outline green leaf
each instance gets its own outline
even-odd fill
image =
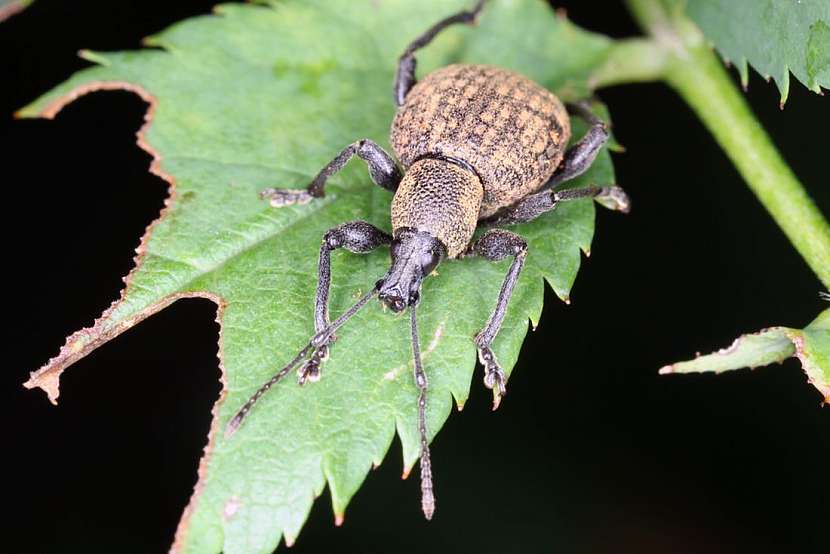
[[[774,79],[780,91],[782,106],[786,101],[789,89],[789,71],[812,92],[821,93],[821,87],[830,88],[830,2],[826,0],[686,0],[688,14],[702,29],[706,37],[714,43],[721,54],[737,66],[744,88],[748,83],[747,62],[764,77]]]
[[[0,0],[0,22],[1,22],[18,13],[31,4],[35,0]]]
[[[170,197],[161,217],[147,229],[123,295],[93,325],[70,336],[58,355],[32,376],[27,386],[40,386],[56,401],[60,373],[71,363],[181,297],[208,297],[218,304],[223,391],[214,408],[212,428],[199,471],[199,481],[178,529],[174,552],[271,552],[283,537],[293,543],[316,498],[328,484],[338,521],[372,465],[381,463],[397,431],[402,443],[405,473],[417,460],[416,388],[413,382],[407,322],[373,303],[339,332],[321,381],[301,388],[287,378],[259,403],[239,431],[229,439],[223,435],[224,426],[258,386],[302,347],[313,332],[312,314],[318,248],[323,231],[348,220],[364,219],[388,231],[391,194],[371,184],[362,162],[352,163],[332,181],[327,197],[304,206],[274,209],[257,197],[266,186],[302,187],[345,145],[364,136],[385,145],[394,111],[390,93],[395,63],[407,42],[443,16],[469,5],[469,0],[411,2],[404,0],[284,1],[267,6],[223,5],[215,15],[187,20],[146,41],[158,50],[82,55],[99,65],[80,72],[24,110],[19,115],[53,117],[67,103],[91,91],[125,89],[140,95],[150,106],[138,143],[155,157],[150,169],[170,182]],[[570,95],[587,93],[585,78],[611,47],[610,40],[584,32],[559,18],[539,0],[498,0],[488,7],[478,29],[454,26],[419,55],[420,74],[452,61],[485,62],[515,69]],[[476,358],[472,337],[487,321],[509,263],[469,259],[444,263],[425,283],[419,312],[425,368],[429,376],[428,427],[432,437],[450,414],[453,396],[460,406],[467,398]],[[589,250],[594,228],[594,206],[590,200],[569,202],[536,221],[516,228],[530,243],[527,263],[494,349],[506,371],[513,367],[530,320],[535,327],[540,317],[545,279],[562,299],[567,299],[580,263],[580,250]],[[387,251],[361,256],[337,251],[333,257],[331,314],[339,314],[387,270]],[[614,183],[610,158],[606,150],[576,185]],[[126,382],[136,376],[114,374],[108,378]],[[575,121],[578,136],[586,127]]]
[[[753,368],[783,361],[792,356],[798,357],[810,383],[819,390],[826,402],[830,402],[830,309],[825,309],[815,320],[802,330],[783,327],[771,327],[755,333],[741,336],[728,347],[711,354],[663,367],[660,374],[711,372],[717,373],[746,367]]]

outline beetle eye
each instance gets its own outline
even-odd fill
[[[401,242],[399,239],[394,239],[390,245],[390,250],[391,256],[393,260],[397,258],[399,254],[400,250]]]
[[[421,261],[422,273],[423,276],[429,275],[432,271],[437,265],[440,259],[437,253],[433,251],[422,253],[420,263]]]

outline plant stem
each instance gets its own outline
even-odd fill
[[[629,38],[616,40],[607,57],[601,66],[595,69],[589,78],[589,87],[593,89],[620,84],[625,84],[639,82],[649,82],[663,79],[665,75],[666,64],[670,54],[654,40],[642,38]]]
[[[750,110],[746,102],[717,57],[707,44],[699,30],[680,10],[669,7],[665,0],[627,0],[628,6],[638,23],[670,54],[665,62],[663,79],[672,86],[697,114],[735,165],[749,186],[794,246],[826,287],[830,288],[830,227],[807,193]]]

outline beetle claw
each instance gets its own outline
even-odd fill
[[[619,211],[625,214],[630,213],[631,203],[628,196],[621,187],[615,186],[611,186],[595,197],[595,200],[600,204],[608,209]]]
[[[506,394],[506,384],[507,378],[505,373],[496,361],[494,353],[488,346],[480,349],[479,355],[485,370],[484,385],[493,391],[493,412],[499,407],[502,399]]]
[[[503,398],[506,394],[506,378],[504,372],[498,367],[497,370],[491,375],[494,375],[494,386],[488,388],[491,388],[493,392],[493,400],[492,411],[496,411],[498,409]]]
[[[302,386],[307,382],[316,382],[320,380],[321,376],[321,366],[323,362],[328,356],[328,343],[315,349],[310,358],[297,370],[298,380],[298,384]]]
[[[493,393],[493,398],[492,411],[496,411],[499,407],[502,399],[502,395],[496,390],[494,388]]]

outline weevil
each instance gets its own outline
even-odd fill
[[[498,227],[526,222],[554,209],[560,202],[589,197],[608,208],[628,213],[630,202],[622,188],[590,186],[560,191],[557,186],[586,172],[609,137],[607,124],[592,113],[587,102],[564,105],[554,94],[524,76],[502,68],[484,65],[450,65],[416,80],[416,52],[454,23],[474,24],[487,0],[479,0],[472,9],[445,17],[409,44],[399,59],[393,89],[397,111],[391,126],[391,142],[398,161],[373,141],[364,138],[347,146],[303,189],[268,188],[260,194],[275,207],[306,203],[324,196],[326,182],[356,155],[366,162],[372,182],[394,193],[391,206],[391,235],[364,221],[346,222],[324,233],[320,249],[314,314],[315,334],[294,358],[256,391],[228,424],[228,434],[233,433],[259,399],[297,365],[299,384],[320,379],[321,367],[335,338],[335,332],[375,296],[396,314],[409,307],[415,385],[419,391],[417,403],[423,514],[430,520],[436,508],[425,414],[428,380],[421,361],[416,313],[422,282],[444,260],[479,255],[493,262],[513,257],[491,315],[481,331],[473,338],[484,373],[484,385],[493,390],[495,410],[506,392],[506,377],[491,348],[502,324],[512,294],[528,252],[527,243],[520,235]],[[390,245],[391,267],[364,296],[332,323],[328,314],[331,251],[342,248],[361,254]],[[568,149],[571,132],[569,113],[582,117],[591,126],[584,136]],[[489,227],[477,240],[473,240],[476,229]]]

